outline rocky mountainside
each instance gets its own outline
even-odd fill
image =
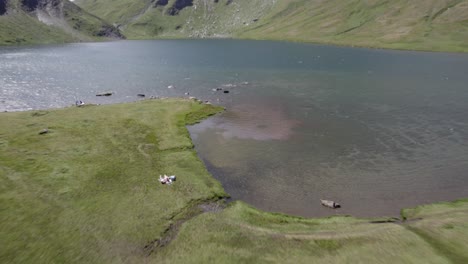
[[[165,0],[77,0],[76,3],[84,9],[119,26],[126,36],[130,38],[135,38],[194,37],[229,37],[254,23],[261,17],[267,16],[275,5],[276,0]]]
[[[48,43],[80,41],[89,41],[96,40],[100,38],[122,38],[123,36],[117,28],[97,17],[88,13],[73,3],[66,0],[0,0],[0,44]]]
[[[76,3],[84,9],[117,25],[127,37],[139,39],[144,38],[202,37],[228,37],[287,40],[387,48],[458,51],[468,51],[468,0],[304,0],[76,0]]]
[[[67,0],[0,0],[0,44],[31,42],[48,42],[90,40],[100,37],[122,37],[121,33],[130,39],[229,37],[240,38],[285,40],[385,48],[468,52],[468,0],[281,0],[76,0],[72,3]]]

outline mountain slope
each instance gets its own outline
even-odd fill
[[[266,0],[114,0],[77,0],[76,3],[84,9],[113,23],[118,24],[126,36],[130,38],[195,37],[225,37],[232,36],[238,31],[246,27],[259,17],[266,16],[275,5],[276,0],[264,1]]]
[[[50,43],[80,41],[90,41],[97,40],[101,38],[122,38],[122,36],[116,28],[103,20],[86,12],[74,4],[66,0],[0,0],[0,45],[35,43]]]
[[[389,48],[436,50],[468,51],[468,0],[366,0],[350,0],[346,1],[332,0],[292,0],[283,2],[276,6],[275,10],[262,20],[259,24],[244,31],[239,35],[249,38],[285,39],[314,42]]]
[[[468,51],[468,0],[295,0],[77,0],[76,3],[86,10],[113,23],[118,24],[123,32],[130,38],[203,37],[237,37],[242,38],[287,40],[387,48],[458,51]]]

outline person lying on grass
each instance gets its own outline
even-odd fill
[[[161,183],[162,184],[166,184],[171,185],[173,181],[177,180],[176,179],[175,175],[170,176],[164,175],[164,176],[163,178],[160,174],[159,180]]]

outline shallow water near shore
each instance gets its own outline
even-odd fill
[[[165,40],[161,41],[130,41],[0,49],[0,111],[15,111],[70,106],[78,99],[90,103],[114,103],[138,100],[137,94],[152,96],[192,96],[226,106],[226,112],[189,128],[197,151],[209,170],[233,197],[247,202],[261,209],[305,216],[325,216],[335,214],[351,214],[357,216],[397,216],[401,208],[468,196],[468,54],[457,54],[359,49],[279,42],[223,40]],[[344,208],[337,210],[323,208],[318,199],[330,199],[341,203]],[[111,97],[96,97],[95,94],[108,91],[115,92]]]

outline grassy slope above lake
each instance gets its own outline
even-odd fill
[[[257,25],[241,32],[240,36],[250,38],[273,39],[280,39],[370,47],[379,47],[395,49],[412,49],[442,51],[461,51],[468,52],[468,0],[460,0],[350,0],[346,1],[336,0],[284,0],[279,3],[271,14],[259,21]]]
[[[0,15],[0,45],[30,44],[62,43],[66,42],[93,41],[112,38],[121,38],[122,36],[116,28],[99,18],[86,12],[76,5],[66,0],[45,0],[41,2],[36,1],[16,0],[0,0],[6,4],[6,13]]]
[[[128,38],[139,39],[157,38],[220,37],[230,37],[238,30],[246,27],[253,19],[262,17],[267,15],[273,6],[275,1],[255,0],[219,0],[218,2],[211,0],[171,0],[167,1],[149,0],[100,0],[96,1],[92,0],[79,0],[76,3],[86,10],[94,14],[114,23],[119,24],[121,29]],[[165,5],[158,3],[167,2]]]
[[[210,37],[227,37],[261,39],[286,40],[398,49],[412,49],[442,51],[461,51],[468,52],[468,0],[351,0],[347,1],[337,0],[204,0],[183,1],[179,0],[160,1],[156,0],[76,0],[77,4],[86,10],[113,23],[120,24],[122,30],[127,37],[136,39],[149,38]],[[173,12],[177,5],[180,10]]]
[[[232,203],[222,211],[216,205],[198,206],[207,201],[214,201],[225,194],[220,184],[210,176],[195,153],[185,125],[220,111],[220,108],[187,100],[171,99],[167,100],[148,100],[134,103],[0,114],[0,229],[0,263],[267,263],[464,263],[468,263],[468,200],[419,207],[402,211],[408,221],[401,223],[388,219],[357,219],[350,217],[311,219],[261,212],[240,202]],[[171,187],[158,184],[157,177],[164,173],[177,175],[177,180]],[[48,128],[50,133],[38,135],[43,128]],[[200,214],[201,206],[209,212]]]

